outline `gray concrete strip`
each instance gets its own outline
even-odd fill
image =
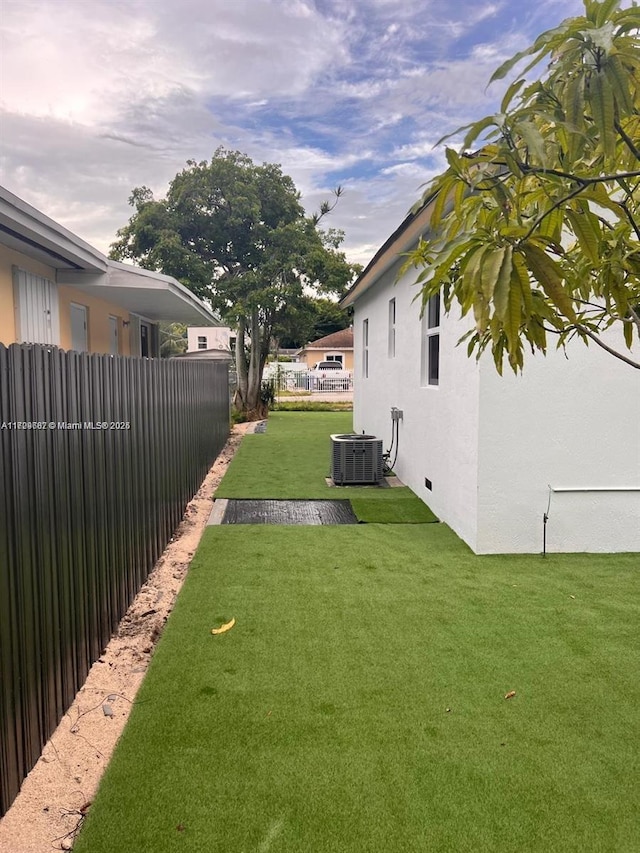
[[[218,525],[222,524],[228,501],[227,499],[214,499],[213,507],[206,525]]]
[[[397,476],[393,475],[394,476],[385,476],[382,482],[378,484],[365,484],[343,485],[337,485],[331,477],[326,477],[325,480],[326,485],[333,488],[349,490],[353,488],[375,488],[400,487],[404,486],[404,484]]]
[[[404,487],[404,483],[397,476],[393,475],[391,476],[386,476],[385,479],[390,487]]]

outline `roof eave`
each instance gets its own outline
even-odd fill
[[[314,351],[339,350],[348,351],[353,349],[353,345],[347,346],[343,346],[329,345],[320,347],[316,347],[307,345],[296,352],[300,353],[308,351]]]
[[[156,322],[179,322],[187,325],[210,326],[223,326],[222,321],[200,300],[189,290],[172,277],[117,262],[109,261],[107,275],[74,271],[58,272],[58,283],[74,287],[80,291],[118,305],[131,313],[138,314]]]
[[[342,309],[353,305],[383,274],[397,262],[399,256],[417,242],[429,226],[432,209],[437,193],[432,193],[416,211],[412,210],[376,253],[339,304]]]
[[[46,263],[56,269],[81,269],[96,272],[105,272],[108,264],[106,256],[38,210],[3,187],[0,187],[0,229],[5,237],[2,241],[17,251]]]

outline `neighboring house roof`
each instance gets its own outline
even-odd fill
[[[83,292],[118,304],[128,311],[158,322],[176,322],[212,326],[223,325],[204,303],[174,278],[134,266],[113,261],[68,230],[4,188],[0,186],[0,243],[56,270],[56,282],[74,287]]]
[[[195,333],[197,335],[200,330],[204,331],[205,333],[208,331],[208,327],[197,326],[190,324],[188,326],[188,331]],[[220,328],[226,328],[230,333],[235,335],[235,329],[232,329],[226,322],[224,325],[220,325]]]
[[[400,225],[390,236],[380,248],[340,302],[340,307],[345,308],[351,306],[390,268],[397,262],[400,255],[416,244],[428,229],[435,196],[435,193],[417,207],[412,209]]]
[[[233,355],[230,349],[224,348],[210,348],[210,349],[190,351],[173,355],[172,358],[206,359],[211,360],[228,361],[232,361]]]
[[[300,353],[311,350],[346,350],[353,349],[353,328],[348,328],[323,337],[307,344],[297,352]]]

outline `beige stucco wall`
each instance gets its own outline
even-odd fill
[[[0,343],[7,345],[16,342],[16,330],[12,267],[15,265],[36,275],[55,281],[55,269],[33,260],[24,255],[5,246],[0,245]]]
[[[353,350],[343,350],[335,348],[324,350],[311,350],[303,351],[300,355],[300,361],[307,364],[310,369],[318,362],[325,360],[327,355],[343,354],[343,368],[346,370],[353,370]]]
[[[69,284],[58,284],[56,269],[33,259],[21,252],[0,244],[0,343],[8,346],[17,341],[19,329],[14,290],[14,267],[45,279],[52,283],[57,299],[55,310],[58,316],[58,327],[55,339],[57,345],[66,350],[70,350],[72,345],[71,324],[71,303],[83,306],[87,309],[87,340],[88,352],[110,354],[110,317],[116,317],[118,322],[118,350],[120,355],[140,355],[140,323],[144,322],[149,328],[149,356],[159,357],[159,338],[158,323],[130,314],[128,310],[112,301],[86,294],[79,288]],[[117,294],[117,290],[107,288],[105,276],[105,295]]]
[[[88,325],[88,347],[90,352],[109,353],[110,349],[109,326],[109,315],[117,317],[119,324],[119,354],[130,355],[130,327],[124,327],[122,322],[129,322],[130,317],[127,311],[114,303],[88,295],[70,286],[57,285],[60,329],[60,347],[67,350],[71,348],[70,304],[73,302],[87,307]],[[8,247],[0,245],[0,343],[8,345],[16,341],[16,329],[13,278],[13,266],[55,282],[56,278],[56,270]]]
[[[122,355],[130,355],[130,343],[129,328],[122,326],[123,322],[129,322],[130,318],[127,311],[113,303],[88,295],[73,287],[65,285],[58,285],[60,326],[60,344],[63,349],[71,349],[71,303],[82,305],[87,308],[88,327],[88,346],[89,352],[100,353],[110,353],[109,320],[109,315],[118,317],[119,333],[119,350]]]

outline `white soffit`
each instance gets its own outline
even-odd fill
[[[129,312],[142,315],[155,322],[177,322],[189,325],[210,326],[223,326],[222,322],[190,291],[171,277],[127,265],[110,261],[106,275],[95,275],[79,272],[61,271],[58,275],[58,283],[70,286],[88,295],[117,304]]]

